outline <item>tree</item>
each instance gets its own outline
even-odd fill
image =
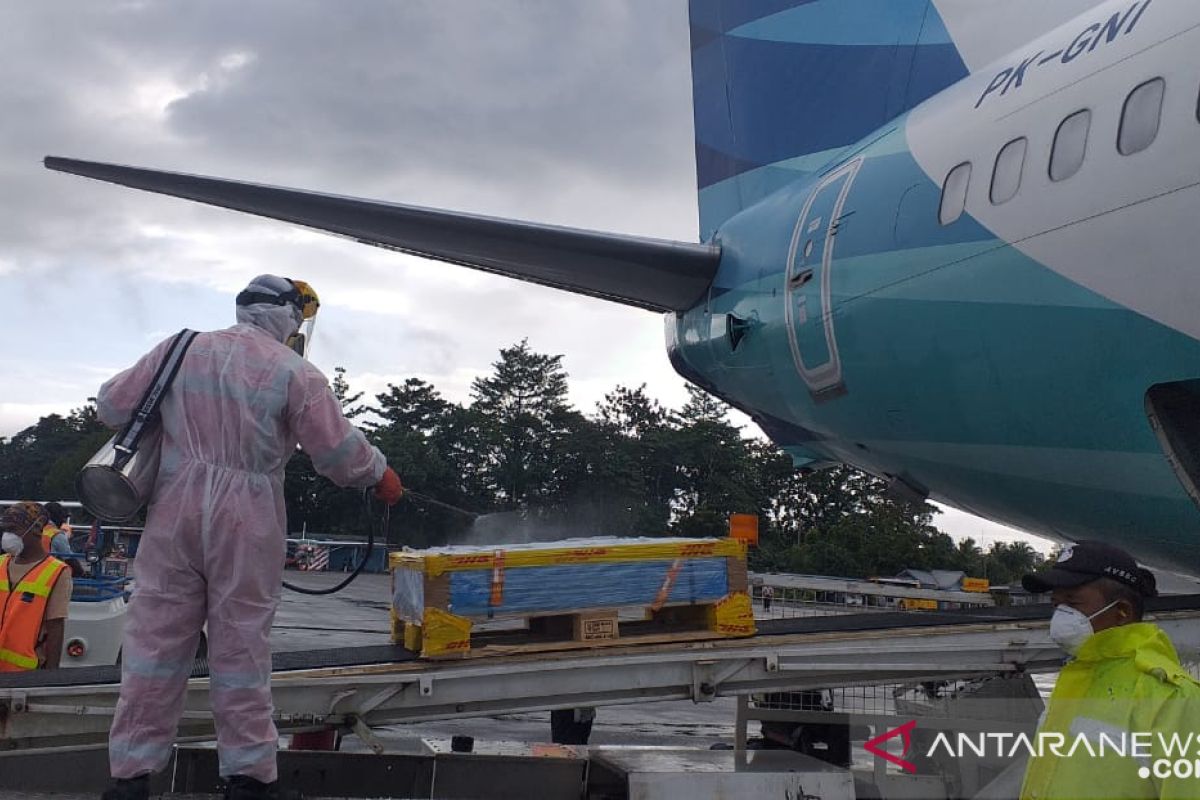
[[[601,425],[630,439],[642,439],[668,427],[669,414],[657,401],[646,395],[646,385],[643,383],[634,390],[620,384],[606,395],[603,401],[597,404],[597,420]]]
[[[792,471],[789,475],[779,465],[773,470],[779,484],[771,489],[766,542],[760,553],[752,560],[757,568],[783,568],[801,572],[862,577],[893,575],[905,568],[952,569],[957,567],[958,553],[951,538],[937,530],[932,522],[936,509],[927,503],[912,505],[896,502],[887,497],[885,481],[843,465],[819,471]]]
[[[37,423],[21,431],[0,446],[0,497],[77,500],[74,485],[75,475],[113,433],[99,422],[94,404],[90,403],[73,410],[65,417],[54,413],[40,418]]]
[[[1034,571],[1042,565],[1044,557],[1025,542],[994,542],[984,560],[984,575],[992,585],[1008,585],[1019,581],[1023,575]]]
[[[475,379],[472,385],[472,409],[480,416],[484,438],[480,472],[500,507],[508,510],[526,508],[554,495],[561,482],[565,441],[575,420],[567,400],[567,374],[563,368],[561,355],[552,356],[535,353],[529,347],[526,339],[517,345],[501,350],[492,375]]]
[[[972,537],[967,537],[959,542],[956,549],[955,563],[957,568],[965,572],[969,576],[984,577],[984,554]]]
[[[335,368],[332,388],[347,416],[358,420],[412,492],[391,514],[390,543],[421,547],[459,541],[518,541],[527,536],[558,538],[585,534],[725,536],[731,513],[756,513],[760,519],[760,546],[750,551],[751,567],[862,577],[894,574],[905,567],[958,569],[1002,585],[1038,567],[1041,556],[1024,543],[996,543],[984,552],[970,538],[956,544],[933,524],[934,508],[928,504],[902,505],[887,498],[885,481],[842,465],[818,471],[796,469],[789,454],[769,442],[747,438],[729,421],[725,403],[694,387],[679,412],[664,408],[640,387],[615,386],[588,418],[569,406],[562,356],[535,353],[525,341],[501,350],[492,372],[474,381],[470,406],[447,401],[433,385],[414,377],[389,385],[368,407],[351,387],[343,367]],[[0,496],[73,499],[75,473],[109,436],[89,403],[65,416],[51,414],[0,444]],[[366,524],[361,497],[316,475],[309,456],[298,452],[286,466],[285,494],[291,530],[362,535]],[[464,510],[501,514],[486,536],[463,514],[413,500],[417,493]]]
[[[678,416],[678,426],[672,439],[672,457],[679,470],[679,482],[673,505],[675,515],[674,530],[683,535],[719,536],[727,533],[728,514],[737,512],[759,513],[767,502],[759,487],[759,475],[752,457],[751,445],[727,419],[727,405],[697,388],[688,386],[689,399]]]
[[[400,385],[389,384],[386,392],[376,395],[377,407],[372,410],[384,421],[372,425],[371,439],[381,450],[409,488],[434,499],[463,509],[486,510],[490,504],[478,481],[473,479],[475,456],[479,451],[478,422],[472,413],[443,399],[433,386],[417,378],[408,378]],[[417,547],[445,543],[463,531],[468,522],[466,517],[435,505],[414,502],[410,500],[393,509],[392,520],[397,542]]]
[[[593,479],[606,488],[607,502],[624,513],[610,523],[615,535],[662,535],[669,532],[673,503],[679,484],[679,474],[675,453],[676,438],[670,414],[656,401],[647,396],[644,384],[635,389],[617,385],[597,406],[596,423],[597,449],[602,453]]]
[[[331,387],[335,396],[338,400],[347,419],[353,419],[365,412],[367,408],[357,404],[365,392],[361,391],[351,395],[349,385],[345,377],[346,371],[344,367],[338,366],[334,368],[335,376]]]

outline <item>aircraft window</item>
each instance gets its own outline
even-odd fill
[[[1000,151],[996,159],[990,190],[990,201],[995,205],[1001,204],[1011,199],[1017,192],[1020,185],[1023,166],[1027,148],[1027,139],[1023,137],[1009,142]]]
[[[1074,175],[1081,167],[1084,159],[1090,126],[1091,115],[1090,110],[1085,109],[1069,115],[1060,124],[1056,133],[1050,161],[1050,176],[1053,181],[1062,181]]]
[[[944,184],[939,212],[939,220],[942,225],[949,225],[958,219],[965,209],[966,198],[971,174],[971,162],[964,162],[953,168],[947,176]]]
[[[1133,90],[1125,101],[1118,141],[1118,150],[1123,155],[1131,155],[1149,147],[1156,137],[1159,129],[1165,82],[1162,78],[1156,78],[1142,84]]]

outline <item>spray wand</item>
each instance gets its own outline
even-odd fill
[[[454,512],[475,519],[480,518],[481,514],[463,509],[414,491],[405,488],[404,496],[409,498],[420,504],[430,505]]]

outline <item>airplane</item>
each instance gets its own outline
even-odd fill
[[[1192,0],[761,0],[689,0],[701,242],[666,241],[557,227],[156,170],[48,156],[46,167],[315,228],[371,244],[643,308],[664,315],[669,361],[682,376],[748,414],[803,469],[845,463],[885,478],[897,498],[934,499],[996,521],[1060,540],[1099,539],[1125,547],[1147,564],[1200,573],[1200,248],[1200,5]]]

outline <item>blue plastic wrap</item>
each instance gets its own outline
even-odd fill
[[[400,619],[420,624],[426,607],[434,607],[467,618],[548,614],[589,609],[715,603],[733,591],[744,591],[744,586],[730,586],[730,559],[740,560],[744,577],[744,547],[727,539],[627,538],[608,537],[480,548],[450,547],[393,554],[393,608]]]

